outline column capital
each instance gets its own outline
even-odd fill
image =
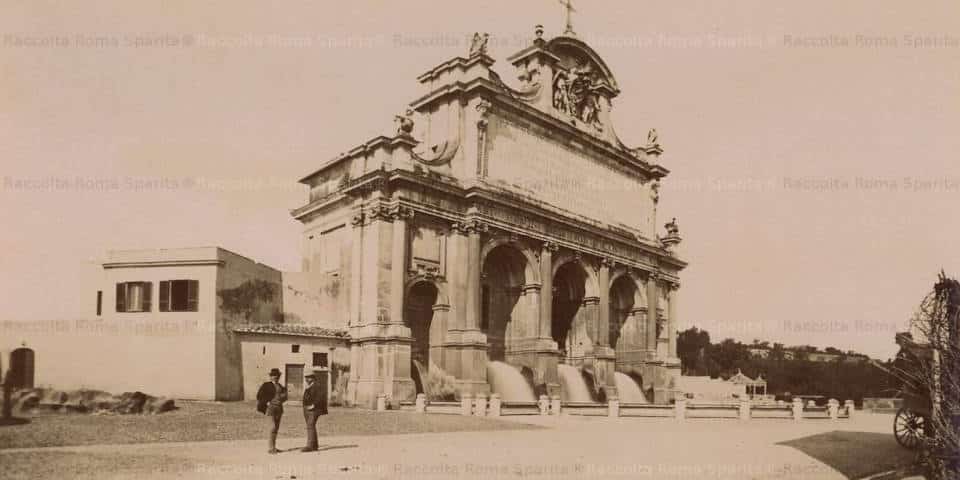
[[[392,222],[393,220],[390,209],[387,205],[381,204],[376,204],[365,212],[365,220],[370,223],[380,220],[381,221]]]
[[[487,233],[490,229],[489,225],[477,219],[470,219],[468,220],[451,222],[451,229],[456,232],[462,235],[467,235],[475,233]]]
[[[365,221],[365,214],[361,211],[356,214],[352,216],[350,222],[353,227],[362,227]]]
[[[647,281],[650,282],[654,282],[658,281],[661,277],[660,273],[655,271],[651,271],[653,272],[647,272]]]
[[[413,219],[415,215],[415,211],[408,207],[400,205],[393,205],[389,211],[389,215],[392,221],[403,220],[408,220]]]
[[[617,263],[614,259],[607,257],[602,257],[599,262],[601,267],[606,267],[610,269],[614,269],[616,267]]]
[[[550,241],[544,241],[541,245],[542,250],[546,252],[552,253],[556,253],[559,249],[559,245],[557,243]]]

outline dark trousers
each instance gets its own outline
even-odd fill
[[[318,436],[316,426],[319,416],[312,410],[307,410],[305,407],[304,412],[304,418],[306,423],[307,437],[307,448],[313,449],[318,448]]]
[[[271,425],[271,429],[269,434],[268,447],[269,450],[276,450],[276,440],[278,433],[281,420],[283,414],[283,410],[279,408],[276,409],[268,409],[266,416],[268,417]]]

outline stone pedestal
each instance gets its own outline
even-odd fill
[[[592,371],[594,376],[594,380],[597,384],[596,386],[598,390],[602,390],[607,400],[618,398],[614,374],[616,366],[616,356],[613,348],[600,346],[595,346],[588,356],[585,360],[584,368]]]
[[[512,365],[529,368],[533,373],[533,382],[538,394],[559,395],[560,384],[557,369],[559,358],[556,342],[551,339],[533,338],[514,340],[506,347],[505,361]]]
[[[356,369],[349,396],[355,405],[365,408],[376,408],[377,395],[384,394],[391,408],[398,408],[401,401],[411,401],[415,399],[416,389],[410,373],[410,354],[412,341],[408,328],[401,325],[386,324],[382,325],[369,325],[352,329],[351,333],[354,338],[351,348],[352,369]]]
[[[499,394],[493,393],[490,398],[489,409],[489,416],[494,417],[500,417],[501,413],[502,402]]]
[[[855,414],[855,404],[853,400],[845,400],[844,402],[844,406],[847,414],[850,419],[854,418]]]
[[[487,404],[487,398],[484,394],[480,394],[475,396],[474,407],[474,415],[479,417],[486,416]]]
[[[471,330],[449,329],[447,333],[446,340],[442,345],[442,353],[438,362],[446,374],[454,376],[458,392],[476,395],[488,395],[490,391],[486,376],[487,350],[487,336],[478,330]]]

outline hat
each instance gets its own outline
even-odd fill
[[[281,373],[279,369],[277,368],[272,368],[269,373],[269,376],[281,376]]]
[[[305,375],[305,378],[315,378],[321,375],[321,371],[315,370],[314,371]]]

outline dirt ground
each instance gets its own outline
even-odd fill
[[[263,439],[83,445],[62,447],[0,449],[1,478],[151,478],[286,479],[338,478],[363,479],[448,478],[494,479],[498,478],[551,479],[557,478],[744,479],[854,479],[885,472],[910,462],[913,454],[897,446],[891,434],[892,416],[863,414],[853,420],[755,420],[749,421],[692,419],[679,423],[671,419],[555,417],[512,417],[499,420],[393,412],[352,411],[353,417],[342,416],[343,423],[359,418],[369,426],[355,428],[364,432],[324,435],[319,453],[300,453],[303,439],[288,435],[277,442],[282,454],[267,455]],[[394,430],[407,424],[442,425],[449,430],[433,433],[399,433]],[[389,434],[367,435],[368,428]]]

